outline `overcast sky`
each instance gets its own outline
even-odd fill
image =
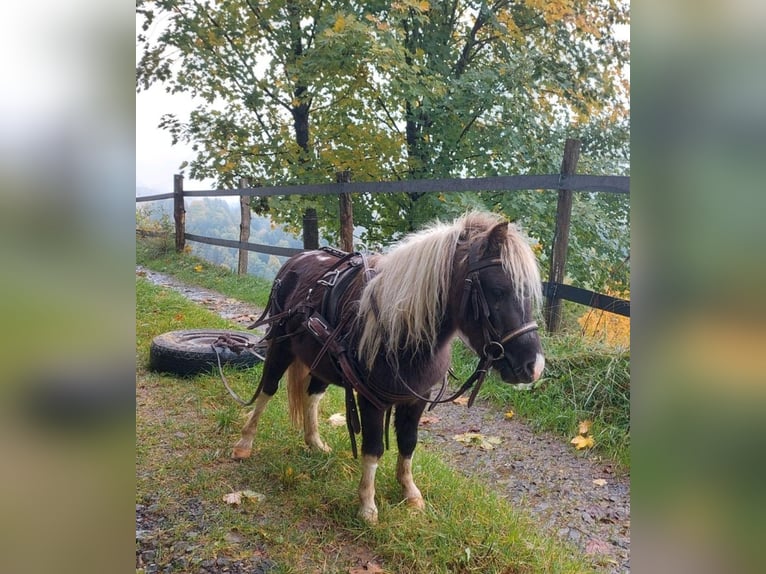
[[[184,161],[192,161],[194,154],[189,145],[180,142],[171,146],[171,137],[168,132],[157,127],[163,114],[168,113],[176,113],[182,118],[188,117],[188,113],[193,109],[193,103],[190,97],[184,94],[167,94],[161,86],[155,85],[148,90],[136,94],[136,185],[151,188],[161,192],[172,191],[173,175],[178,172],[179,165]],[[190,189],[213,189],[213,181],[200,182],[187,179],[184,186]]]

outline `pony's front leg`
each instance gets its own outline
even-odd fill
[[[362,475],[358,491],[360,503],[358,515],[362,520],[371,524],[378,523],[378,511],[375,501],[375,478],[378,462],[384,451],[383,438],[384,411],[378,410],[367,401],[363,396],[359,396],[358,400],[362,430]]]
[[[238,460],[249,458],[252,452],[252,445],[257,426],[260,418],[272,396],[265,392],[261,392],[255,402],[254,408],[249,414],[248,420],[241,432],[241,438],[235,445],[232,452],[232,458]]]
[[[232,452],[232,459],[239,460],[250,457],[252,452],[252,444],[259,420],[270,400],[278,389],[279,380],[293,359],[291,354],[287,350],[285,346],[279,346],[270,342],[264,366],[261,382],[261,392],[256,399],[253,410],[250,414],[247,422],[242,430],[240,439],[235,445]]]
[[[399,453],[398,457],[396,477],[402,488],[404,498],[409,506],[419,509],[424,509],[424,503],[422,494],[414,482],[412,474],[412,456],[416,446],[419,421],[426,404],[423,400],[416,403],[397,406],[395,416],[395,426]]]

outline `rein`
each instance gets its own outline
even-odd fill
[[[244,349],[264,361],[265,357],[260,353],[253,349],[263,349],[262,342],[241,344],[236,341],[236,340],[226,335],[220,335],[218,339],[211,344],[211,348],[215,352],[219,373],[224,386],[235,401],[244,406],[250,406],[256,399],[260,393],[262,388],[262,384],[259,384],[250,401],[245,402],[230,386],[224,374],[221,362],[219,349],[230,349],[239,355]]]

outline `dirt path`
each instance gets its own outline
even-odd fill
[[[420,437],[422,448],[441,453],[459,472],[480,478],[515,506],[528,512],[548,531],[573,543],[592,556],[600,571],[612,574],[629,572],[630,524],[630,478],[615,472],[610,463],[602,461],[594,455],[575,452],[565,440],[555,435],[532,432],[521,420],[505,418],[505,413],[479,398],[470,410],[459,404],[440,405],[425,416],[421,423]],[[187,285],[168,275],[137,267],[136,271],[151,282],[177,291],[198,304],[244,327],[260,315],[260,311],[253,306],[227,297],[211,290]],[[453,436],[469,432],[480,433],[487,437],[496,437],[500,442],[490,451],[456,441]]]

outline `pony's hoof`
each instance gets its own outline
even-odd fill
[[[422,497],[410,497],[406,499],[407,506],[410,508],[420,510],[424,510],[425,506],[424,501]]]
[[[324,442],[320,440],[318,441],[306,442],[310,450],[315,451],[326,453],[332,452],[331,447]]]
[[[249,458],[252,453],[252,449],[250,448],[237,447],[235,446],[233,450],[231,455],[232,459],[236,460],[240,460]]]
[[[362,520],[368,524],[378,524],[378,512],[376,508],[368,508],[362,507],[359,511],[358,515]]]

